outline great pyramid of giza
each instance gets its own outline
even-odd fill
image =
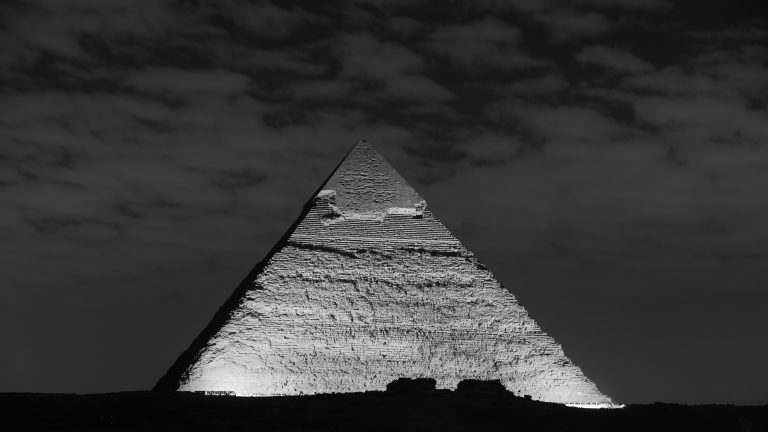
[[[455,388],[462,379],[500,380],[509,391],[543,401],[583,405],[612,404],[564,353],[560,345],[542,330],[508,290],[433,216],[422,197],[365,141],[358,142],[303,210],[297,221],[217,313],[214,319],[157,384],[156,389],[207,392],[254,396],[355,392],[385,389],[387,384],[399,378],[435,378],[438,388]]]

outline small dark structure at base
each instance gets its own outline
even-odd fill
[[[400,378],[387,384],[387,393],[407,394],[429,392],[436,391],[436,380],[431,378],[417,378],[413,379],[409,378]]]
[[[436,392],[436,380],[432,378],[400,378],[391,382],[387,386],[387,393],[402,394],[407,394],[431,392]],[[510,394],[502,384],[500,380],[485,380],[465,379],[458,383],[456,391],[462,393],[471,394],[494,395]]]
[[[456,391],[465,393],[488,394],[500,394],[507,393],[506,388],[501,384],[500,380],[491,380],[487,381],[470,379],[466,379],[461,381],[458,385]]]

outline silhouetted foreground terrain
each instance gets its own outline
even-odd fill
[[[182,431],[495,431],[649,431],[659,430],[682,431],[768,431],[768,406],[741,406],[719,405],[690,406],[661,404],[628,406],[623,409],[582,409],[526,400],[507,393],[481,392],[454,392],[442,390],[419,392],[392,392],[261,398],[244,398],[183,393],[132,392],[89,395],[23,394],[0,394],[0,403],[3,420],[4,430],[138,431],[143,430]]]

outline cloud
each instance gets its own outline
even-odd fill
[[[712,41],[722,41],[726,40],[731,41],[735,40],[746,41],[753,41],[757,42],[766,38],[768,38],[768,31],[758,26],[749,25],[745,25],[739,28],[734,28],[715,30],[700,30],[687,32],[687,35],[693,38]]]
[[[629,77],[623,80],[624,87],[639,91],[644,91],[668,95],[722,93],[724,90],[730,94],[731,90],[720,86],[712,78],[702,75],[686,73],[678,67],[672,67],[663,69],[655,73],[648,74]]]
[[[170,1],[148,2],[140,8],[123,1],[88,2],[76,0],[71,2],[37,1],[12,8],[14,19],[8,22],[0,38],[0,45],[7,54],[0,60],[0,64],[12,65],[14,70],[30,73],[32,68],[46,67],[53,76],[63,75],[78,81],[110,73],[110,69],[140,65],[161,67],[244,68],[267,71],[279,70],[304,75],[319,75],[327,69],[327,65],[309,58],[306,50],[293,48],[277,49],[265,45],[264,40],[277,40],[290,36],[296,29],[324,24],[322,19],[300,8],[282,9],[267,1],[251,2],[237,0],[180,4]]]
[[[255,72],[282,72],[302,76],[317,76],[322,75],[328,71],[329,67],[327,63],[317,61],[305,52],[293,48],[275,49],[270,50],[253,48],[242,46],[225,46],[215,54],[220,63],[224,63],[234,69],[245,69]],[[219,47],[212,47],[213,50]]]
[[[538,22],[549,29],[553,42],[561,43],[596,37],[609,32],[613,27],[612,23],[604,12],[613,17],[617,12],[646,13],[655,13],[669,10],[675,8],[672,3],[665,0],[582,0],[572,2],[553,0],[482,0],[468,3],[467,7],[473,10],[496,13],[514,11],[527,20]]]
[[[217,173],[212,176],[214,178],[213,182],[214,186],[224,189],[239,189],[252,187],[263,183],[268,176],[262,172],[248,168],[241,169],[224,171]]]
[[[697,70],[699,75],[706,76],[714,80],[723,87],[733,89],[746,97],[753,97],[766,94],[768,90],[768,75],[765,73],[768,69],[765,64],[768,59],[768,49],[761,47],[747,44],[735,49],[716,50],[696,57],[689,62],[693,70]]]
[[[556,107],[538,106],[524,106],[515,109],[517,116],[537,129],[542,134],[552,140],[573,141],[580,141],[589,144],[596,144],[603,143],[609,140],[618,140],[631,131],[595,110],[578,106],[560,106]]]
[[[636,12],[654,12],[672,9],[675,5],[671,2],[666,0],[579,0],[573,1],[551,0],[476,0],[467,2],[467,6],[486,11],[503,11],[514,10],[522,13],[535,15],[544,12],[551,12],[557,9],[571,7],[575,7],[579,9],[593,9],[624,10]]]
[[[455,98],[455,95],[449,90],[428,78],[421,76],[413,76],[409,75],[400,77],[387,83],[386,88],[387,94],[404,100],[423,101],[447,101]]]
[[[747,45],[738,49],[709,51],[705,54],[694,57],[684,64],[669,66],[652,73],[640,74],[626,78],[622,82],[623,87],[639,92],[674,95],[710,95],[722,97],[736,97],[748,99],[760,99],[768,90],[768,76],[763,62],[768,58],[768,50]]]
[[[526,13],[531,13],[540,12],[546,10],[550,10],[557,6],[557,0],[474,0],[467,2],[467,5],[484,11],[506,11],[511,9]]]
[[[136,8],[128,2],[111,1],[105,2],[93,2],[78,0],[59,2],[47,0],[11,4],[6,11],[13,19],[6,19],[4,31],[0,39],[0,45],[8,49],[3,57],[18,64],[30,64],[42,55],[49,54],[85,61],[91,57],[83,48],[79,40],[82,35],[98,33],[103,35],[129,37],[141,35],[145,37],[165,31],[178,25],[172,15],[169,1],[160,1],[148,3],[141,8]]]
[[[312,80],[310,81],[301,81],[289,84],[286,91],[289,93],[290,97],[297,100],[301,99],[316,100],[335,100],[346,97],[352,92],[355,86],[353,82],[338,80]]]
[[[167,68],[149,68],[133,74],[125,78],[121,83],[125,86],[139,90],[153,92],[166,92],[184,94],[197,93],[226,96],[245,91],[250,86],[250,77],[224,70],[191,70],[165,67]]]
[[[336,51],[342,65],[341,76],[367,78],[381,80],[387,80],[398,77],[404,74],[417,73],[423,69],[423,60],[412,51],[402,46],[392,43],[380,42],[370,35],[364,34],[351,34],[340,37]]]
[[[589,6],[603,8],[609,8],[633,10],[645,10],[654,11],[670,9],[675,5],[667,0],[578,0],[576,3],[582,6]]]
[[[483,133],[470,139],[462,140],[459,145],[462,151],[470,163],[481,166],[493,166],[502,165],[523,154],[527,150],[527,145],[516,137],[511,135],[507,135],[487,133]]]
[[[554,106],[510,100],[487,105],[485,111],[488,116],[500,125],[527,137],[531,141],[540,143],[563,142],[571,144],[601,145],[613,140],[621,140],[626,139],[634,134],[632,129],[621,125],[593,109],[577,106]]]
[[[373,83],[379,85],[378,94],[383,96],[412,101],[446,101],[455,97],[452,92],[420,73],[424,70],[424,60],[412,51],[402,46],[393,43],[381,42],[369,35],[363,34],[348,34],[340,37],[336,49],[336,53],[341,64],[340,77],[351,80],[356,80]]]
[[[753,110],[746,108],[743,104],[733,100],[709,97],[641,97],[634,104],[638,119],[665,129],[674,137],[674,141],[681,145],[689,144],[697,146],[709,143],[740,146],[761,146],[768,141],[768,125],[764,120],[766,110]]]
[[[456,64],[474,70],[485,70],[489,68],[496,68],[506,70],[543,66],[549,63],[540,60],[536,60],[524,53],[518,45],[521,38],[521,33],[519,29],[495,18],[486,18],[467,24],[446,25],[439,27],[428,36],[427,46],[431,51],[448,58]]]
[[[350,0],[353,4],[370,6],[376,9],[387,11],[397,10],[405,8],[412,8],[420,3],[418,1],[408,0]]]
[[[395,16],[397,17],[390,18],[387,23],[387,28],[397,34],[406,37],[415,35],[425,30],[428,26],[424,23],[412,18],[405,16]]]
[[[552,35],[553,40],[558,43],[569,42],[589,37],[601,35],[607,32],[611,29],[611,25],[608,19],[604,16],[600,14],[591,12],[583,12],[572,10],[563,9],[536,15],[535,18],[548,27]]]
[[[609,70],[621,73],[638,74],[645,73],[653,70],[654,66],[650,63],[627,51],[601,46],[588,46],[575,53],[574,57],[582,64],[599,66]]]
[[[529,95],[546,95],[556,93],[565,90],[569,87],[569,83],[563,75],[559,74],[550,74],[540,77],[527,79],[516,81],[508,88],[508,92],[512,94]]]
[[[279,7],[268,1],[263,0],[255,2],[242,0],[215,2],[207,4],[210,9],[207,13],[211,18],[223,25],[233,25],[243,32],[254,34],[268,38],[282,38],[291,34],[304,23],[314,18],[307,11],[294,7],[290,10]]]

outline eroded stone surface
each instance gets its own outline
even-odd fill
[[[400,377],[436,379],[438,388],[454,388],[462,379],[499,380],[510,391],[545,401],[582,404],[611,403],[564,354],[558,343],[540,329],[520,304],[428,210],[425,201],[366,143],[358,143],[317,196],[312,207],[279,251],[274,254],[221,328],[189,364],[178,383],[179,391],[233,391],[239,395],[284,395],[385,390],[388,383]]]

